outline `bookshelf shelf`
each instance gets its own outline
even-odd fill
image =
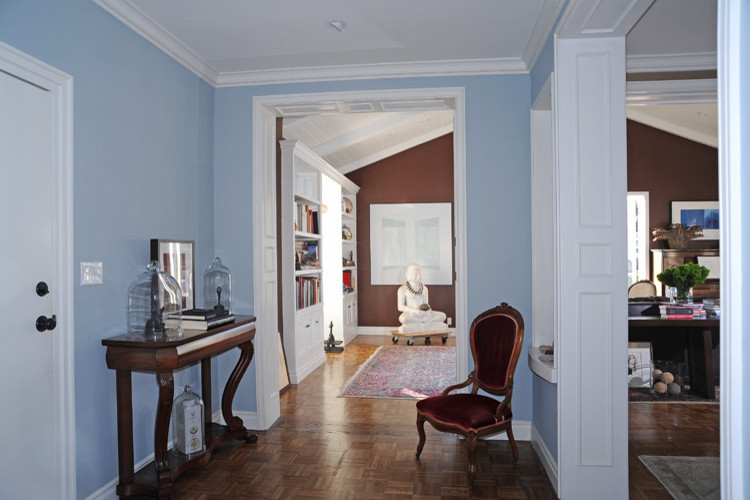
[[[301,270],[295,271],[295,276],[311,276],[318,275],[322,274],[322,269],[312,269],[308,270]]]
[[[319,240],[323,237],[319,234],[297,231],[294,232],[295,239],[300,240]]]
[[[295,193],[294,196],[296,202],[304,204],[314,205],[318,206],[321,205],[321,201],[317,199],[314,199],[298,193]]]

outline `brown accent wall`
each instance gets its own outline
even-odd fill
[[[671,222],[671,201],[687,200],[706,201],[718,201],[718,153],[717,149],[669,133],[628,119],[627,123],[628,191],[649,191],[649,227],[664,227]],[[718,247],[718,241],[702,240],[691,241],[691,247],[712,248]],[[651,248],[668,248],[665,241],[651,242]]]
[[[453,134],[451,133],[352,172],[347,176],[361,188],[357,195],[357,240],[358,310],[360,326],[398,326],[397,295],[398,285],[370,285],[370,205],[374,203],[429,203],[454,201],[453,146]],[[455,285],[429,285],[430,303],[433,309],[443,311],[455,321]]]

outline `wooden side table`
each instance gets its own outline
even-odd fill
[[[107,367],[116,371],[119,483],[116,490],[118,496],[152,495],[161,498],[174,498],[173,482],[182,473],[194,467],[204,465],[210,460],[215,448],[219,443],[232,439],[243,440],[248,443],[257,442],[257,436],[246,429],[241,419],[232,414],[232,402],[238,386],[251,361],[254,351],[252,341],[255,335],[255,316],[237,316],[235,323],[207,331],[185,330],[182,339],[151,341],[128,335],[122,335],[101,340],[106,348]],[[201,382],[205,413],[204,417],[206,451],[191,459],[168,450],[168,439],[174,392],[173,370],[201,361]],[[156,372],[159,390],[154,440],[155,459],[135,474],[134,469],[132,393],[131,371]],[[229,350],[235,347],[241,349],[241,355],[224,388],[221,405],[222,414],[227,425],[212,423],[211,357]]]

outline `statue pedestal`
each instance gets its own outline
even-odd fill
[[[443,322],[431,322],[429,323],[411,323],[399,326],[398,332],[403,334],[416,333],[443,332],[442,331],[448,330],[447,324]]]

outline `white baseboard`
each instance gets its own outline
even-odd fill
[[[529,421],[524,421],[512,420],[512,429],[515,440],[520,441],[531,441],[531,433],[532,423]],[[506,431],[500,433],[482,438],[486,440],[508,440]]]
[[[552,455],[546,444],[537,430],[534,424],[532,422],[531,429],[531,443],[543,465],[555,491],[559,497],[558,484],[558,471],[557,460]]]
[[[311,373],[320,366],[325,363],[326,359],[325,353],[322,349],[318,348],[308,351],[308,356],[300,356],[305,361],[300,364],[297,371],[289,370],[290,383],[297,384],[306,378]]]
[[[118,476],[87,497],[86,500],[119,500],[116,491],[116,487],[119,482],[119,476]],[[249,411],[233,411],[234,415],[242,419],[244,425],[247,429],[254,430],[258,429],[258,419],[257,412]],[[147,456],[134,465],[134,471],[137,472],[154,460],[156,454],[152,453]],[[212,416],[212,421],[223,425],[227,425],[223,418],[221,410],[217,410]],[[174,440],[167,445],[170,450],[174,445]]]

